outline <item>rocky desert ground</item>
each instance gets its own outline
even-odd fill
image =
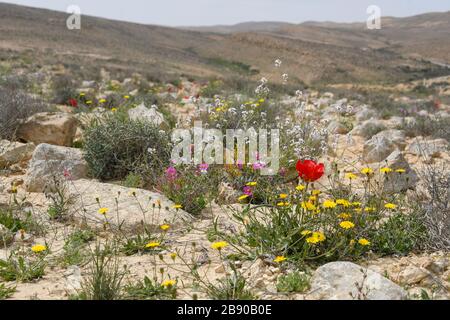
[[[450,299],[450,170],[449,134],[450,122],[450,73],[395,83],[334,83],[328,86],[292,83],[293,74],[288,75],[289,63],[274,56],[267,79],[262,71],[246,82],[221,78],[201,79],[180,75],[170,80],[157,80],[135,70],[119,70],[109,64],[99,67],[98,73],[76,71],[70,63],[43,63],[42,57],[30,60],[30,52],[10,48],[1,50],[0,76],[0,299],[234,299],[301,300],[333,299],[444,300]],[[204,128],[218,130],[260,128],[279,130],[279,168],[269,176],[259,174],[268,164],[256,154],[255,161],[235,161],[231,164],[181,164],[170,160],[175,143],[171,136],[177,129],[192,133],[194,121],[202,121]],[[202,137],[202,145],[212,141]]]

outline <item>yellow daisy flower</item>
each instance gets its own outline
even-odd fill
[[[147,246],[144,247],[149,248],[155,248],[160,246],[160,243],[158,242],[151,242],[145,245]]]
[[[387,167],[384,167],[380,169],[380,172],[385,174],[389,173],[393,171],[391,168]]]
[[[340,223],[339,226],[344,229],[350,229],[355,227],[354,223],[353,223],[350,221],[344,221]]]
[[[353,173],[346,173],[345,176],[346,179],[352,180],[357,179],[357,175],[356,175]]]
[[[286,260],[287,259],[283,256],[277,256],[273,261],[277,263],[280,263]]]
[[[298,185],[297,187],[296,185],[296,190],[298,191],[302,191],[306,189],[306,186],[302,185]]]
[[[100,208],[98,211],[99,214],[106,215],[107,212],[108,214],[109,208]]]
[[[160,229],[164,231],[168,231],[166,230],[170,229],[170,225],[166,224],[164,224],[160,226]]]
[[[31,249],[34,253],[38,253],[43,252],[47,250],[47,247],[44,245],[43,245],[37,244],[39,245],[34,245]]]
[[[322,205],[325,208],[335,208],[337,206],[336,202],[335,202],[331,200],[325,200]]]
[[[361,173],[366,175],[370,175],[374,173],[373,169],[372,169],[368,167],[364,168],[361,170]]]
[[[387,209],[392,209],[392,210],[397,208],[397,205],[396,205],[392,203],[387,203],[383,206]]]
[[[370,241],[364,238],[362,238],[358,240],[358,243],[363,246],[367,246],[371,244]]]
[[[224,241],[218,241],[220,242],[215,242],[211,244],[211,248],[216,250],[220,250],[219,251],[228,246],[228,243]]]
[[[162,286],[167,288],[168,287],[172,287],[176,284],[176,280],[166,280],[162,282],[161,285]]]

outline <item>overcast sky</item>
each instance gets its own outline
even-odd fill
[[[450,11],[450,0],[444,0],[124,0],[120,1],[104,0],[15,0],[6,2],[63,11],[70,5],[77,5],[81,8],[82,14],[86,14],[113,19],[150,24],[156,24],[170,26],[191,26],[225,24],[233,24],[248,21],[283,21],[297,23],[310,20],[319,21],[331,21],[342,22],[365,21],[369,15],[365,11],[370,4],[380,6],[382,15],[402,17],[428,12],[443,11]]]

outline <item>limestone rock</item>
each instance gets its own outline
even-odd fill
[[[367,139],[369,139],[374,135],[386,129],[386,127],[384,123],[380,120],[373,118],[371,118],[356,126],[351,132],[352,135],[362,136]]]
[[[122,228],[131,229],[138,228],[143,220],[147,225],[154,226],[158,231],[160,225],[167,223],[173,226],[182,225],[194,218],[183,210],[172,208],[175,204],[169,200],[163,195],[153,192],[141,189],[133,189],[111,184],[98,182],[94,180],[81,179],[69,184],[69,193],[73,199],[73,204],[70,210],[74,217],[95,226],[102,226],[106,221],[111,225],[116,227],[121,224]],[[106,215],[101,215],[98,211],[100,207],[109,209]],[[159,210],[159,203],[162,205]]]
[[[140,105],[128,111],[128,114],[131,120],[136,120],[147,121],[152,123],[156,125],[161,125],[164,121],[164,117],[161,113],[157,111],[156,107],[148,108],[143,104],[140,104]]]
[[[398,277],[398,281],[403,284],[411,285],[419,283],[429,276],[429,272],[419,267],[418,267],[412,265],[405,267],[405,269],[401,271]]]
[[[45,143],[62,146],[71,146],[77,129],[77,121],[74,116],[66,113],[53,113],[46,112],[35,114],[23,122],[19,127],[17,133],[17,137],[22,140],[35,143],[36,144]]]
[[[26,144],[17,142],[11,142],[7,140],[0,140],[0,168],[4,168],[17,163],[28,160],[30,159],[35,148],[35,144],[31,143]]]
[[[407,295],[406,291],[396,284],[379,274],[351,262],[332,262],[319,267],[315,272],[311,280],[311,294],[309,298],[325,300],[348,300],[357,299],[380,300],[401,300],[405,299]],[[359,285],[362,289],[358,290]],[[366,273],[366,278],[363,277]]]
[[[68,179],[75,180],[87,177],[88,166],[83,157],[81,150],[77,149],[51,145],[47,144],[39,144],[35,150],[29,165],[25,182],[25,187],[28,192],[42,192],[47,188],[52,189],[55,179],[60,179],[65,173]]]
[[[440,154],[449,150],[449,143],[444,139],[426,140],[421,137],[416,137],[412,142],[407,148],[406,151],[415,155],[422,156],[427,158],[434,157],[438,157]]]
[[[398,173],[394,172],[390,174],[390,178],[384,181],[384,190],[387,192],[399,192],[404,191],[415,188],[418,181],[418,177],[415,171],[411,168],[409,164],[404,157],[401,151],[395,150],[386,158],[386,162],[381,165],[386,166],[394,170],[403,169],[407,172],[403,173]]]
[[[383,136],[374,136],[364,144],[363,153],[363,158],[366,163],[380,162],[387,158],[396,148],[393,142],[387,138]]]
[[[383,138],[382,137],[387,139],[391,142],[398,148],[401,150],[404,150],[407,144],[406,141],[406,136],[404,131],[395,129],[390,129],[379,132],[371,138],[376,138]]]

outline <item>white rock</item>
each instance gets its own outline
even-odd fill
[[[363,158],[366,163],[380,162],[387,158],[397,147],[388,139],[383,136],[374,136],[364,144],[363,151]]]
[[[411,168],[409,164],[404,157],[401,151],[396,150],[387,157],[385,162],[378,166],[386,166],[394,170],[401,169],[407,170],[406,172],[401,174],[393,172],[388,175],[389,179],[384,179],[384,190],[389,193],[405,191],[409,189],[414,189],[418,181],[418,177],[415,171]]]
[[[367,139],[369,139],[374,135],[381,131],[385,130],[386,128],[385,124],[380,120],[373,118],[370,119],[365,121],[354,128],[351,132],[352,135],[361,136],[362,136]]]
[[[332,262],[319,267],[315,272],[311,280],[310,298],[325,300],[347,300],[358,299],[358,292],[362,292],[363,297],[359,297],[370,300],[400,300],[405,299],[407,295],[406,291],[396,284],[379,274],[351,262]],[[362,286],[362,291],[359,291],[357,286]],[[364,273],[368,276],[364,280]]]
[[[404,150],[407,144],[406,141],[406,136],[404,131],[395,129],[389,129],[380,132],[373,136],[372,139],[376,138],[380,138],[383,137],[387,139],[391,142],[397,147],[401,150]]]
[[[144,104],[140,104],[140,105],[128,111],[128,114],[131,120],[136,120],[147,121],[152,123],[156,125],[161,125],[164,121],[164,116],[153,107],[154,108],[147,108]]]
[[[25,180],[25,187],[28,192],[43,192],[47,187],[50,191],[54,186],[55,179],[59,179],[63,176],[65,172],[68,173],[71,180],[86,178],[87,176],[88,167],[86,162],[83,158],[82,152],[78,149],[46,144],[41,144],[36,147],[30,162]]]
[[[193,219],[191,215],[180,209],[177,210],[173,208],[175,204],[169,200],[163,195],[153,192],[145,190],[128,188],[117,185],[99,182],[92,180],[80,179],[69,184],[69,193],[73,199],[73,203],[70,210],[75,218],[95,226],[102,226],[106,221],[111,225],[116,227],[121,224],[123,228],[131,229],[139,227],[143,220],[147,225],[154,226],[158,231],[160,225],[167,223],[174,227],[185,224]],[[110,210],[104,215],[100,214],[98,211],[101,206]],[[161,209],[158,209],[158,200],[161,204]],[[99,203],[95,200],[99,198]],[[156,204],[155,208],[152,204]]]
[[[440,154],[449,150],[449,143],[444,139],[426,140],[421,137],[416,137],[407,148],[406,151],[415,155],[419,155],[423,156],[427,158],[432,157],[438,157]]]

